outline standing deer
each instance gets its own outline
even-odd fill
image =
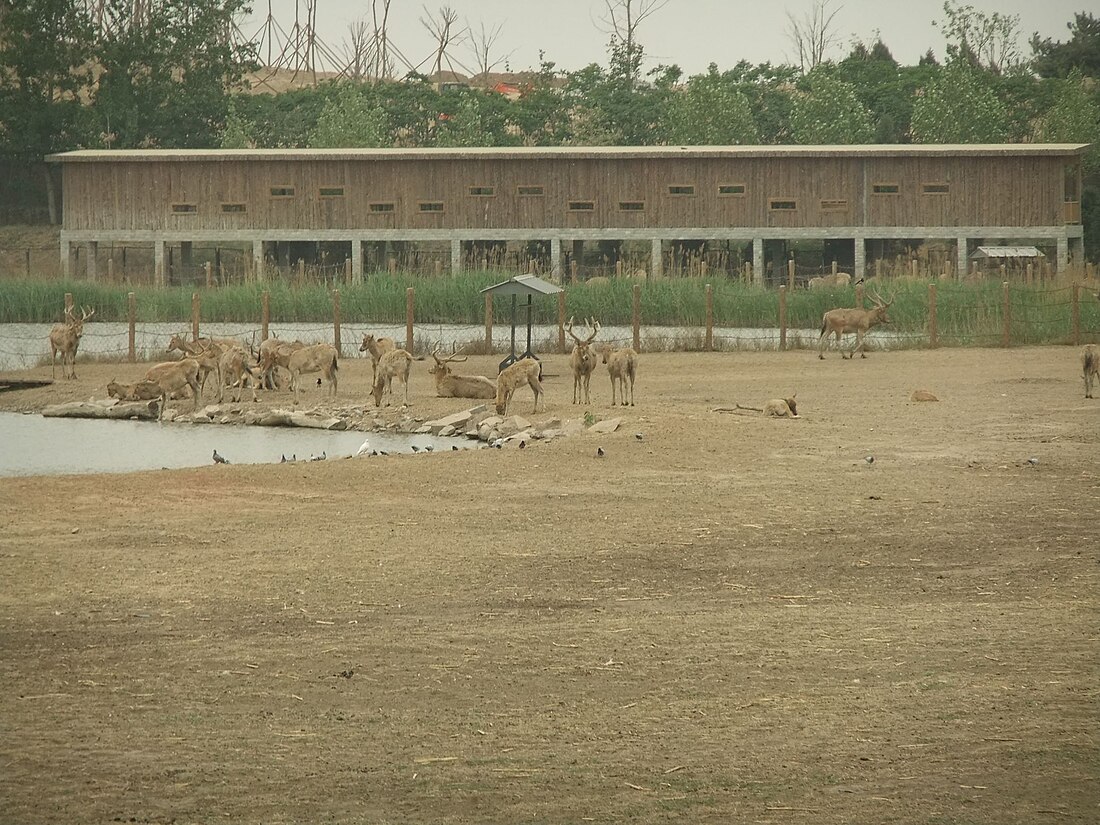
[[[82,315],[81,319],[76,319],[71,306],[65,310],[66,319],[63,323],[55,325],[49,333],[51,352],[52,376],[56,379],[56,356],[60,352],[62,360],[64,378],[76,379],[75,370],[75,359],[80,340],[83,333],[83,325],[95,312],[94,308],[90,311],[85,308],[81,308]]]
[[[607,365],[612,387],[612,406],[616,406],[616,390],[619,390],[618,395],[621,405],[627,406],[627,390],[629,385],[630,406],[634,406],[634,385],[636,374],[638,356],[635,350],[629,347],[614,351],[610,345],[602,347],[602,362]]]
[[[404,386],[404,405],[408,405],[408,389],[410,369],[413,358],[405,349],[395,349],[383,354],[378,363],[378,371],[373,385],[372,392],[376,407],[382,406],[382,398],[387,395],[392,403],[392,382],[395,377],[400,379]]]
[[[876,292],[871,297],[875,305],[872,309],[849,308],[833,309],[824,313],[819,342],[819,359],[824,359],[824,351],[829,333],[835,333],[838,350],[840,347],[841,335],[855,332],[856,342],[846,357],[841,349],[842,358],[853,358],[856,349],[860,350],[862,358],[867,358],[863,346],[863,336],[870,329],[880,324],[889,323],[886,310],[894,301],[885,302]]]
[[[497,414],[502,416],[506,415],[509,403],[514,392],[525,384],[530,386],[535,396],[534,412],[538,413],[539,401],[543,398],[544,390],[540,380],[541,370],[541,364],[533,358],[527,357],[515,362],[498,374],[495,407]]]
[[[600,329],[598,320],[588,319],[587,323],[590,328],[590,333],[586,339],[582,340],[573,333],[573,320],[571,316],[564,330],[576,341],[569,358],[574,377],[574,387],[573,404],[581,403],[589,404],[589,387],[591,375],[597,364],[596,354],[592,350],[591,345]],[[583,402],[579,399],[583,388]]]
[[[377,338],[373,335],[364,335],[362,343],[360,347],[360,352],[369,352],[372,362],[372,388],[377,379],[377,372],[380,359],[384,354],[395,350],[396,346],[394,340],[388,337],[381,337]]]
[[[1094,344],[1088,344],[1084,349],[1082,356],[1082,362],[1083,376],[1085,384],[1085,398],[1093,398],[1093,383],[1094,379],[1100,380],[1100,349]]]

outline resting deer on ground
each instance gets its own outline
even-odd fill
[[[543,399],[544,389],[540,381],[541,371],[541,364],[533,358],[528,357],[517,361],[505,369],[498,375],[495,407],[497,414],[502,416],[506,415],[509,403],[515,391],[526,384],[531,387],[535,397],[534,413],[539,412],[539,400]]]
[[[841,349],[842,358],[853,358],[856,349],[860,350],[862,358],[866,358],[863,343],[864,334],[870,329],[880,324],[888,323],[887,310],[894,300],[886,302],[876,293],[872,293],[871,298],[875,305],[872,309],[846,308],[830,310],[824,313],[819,340],[819,358],[824,359],[824,351],[829,333],[835,333],[837,345],[839,350],[842,334],[856,333],[856,343],[846,357]]]
[[[851,276],[849,273],[837,272],[838,273],[809,278],[807,282],[807,288],[811,290],[818,290],[848,286],[851,281]]]
[[[364,335],[362,343],[360,347],[360,352],[369,352],[372,362],[372,388],[377,378],[377,373],[379,361],[384,354],[395,350],[396,346],[394,340],[388,337],[381,337],[377,338],[373,335]]]
[[[409,375],[413,358],[405,349],[395,349],[383,354],[379,360],[377,373],[372,391],[376,407],[382,406],[382,400],[385,395],[392,403],[392,382],[394,378],[399,378],[404,386],[404,405],[408,405],[408,393]]]
[[[455,352],[441,360],[438,355],[438,350],[433,350],[431,355],[436,363],[427,370],[434,376],[438,397],[446,397],[487,399],[496,397],[496,384],[486,377],[471,375],[459,375],[452,372],[449,363],[467,361],[466,356],[458,357]]]
[[[1093,344],[1089,344],[1084,349],[1082,356],[1082,362],[1083,376],[1085,384],[1085,398],[1093,398],[1093,384],[1094,380],[1100,380],[1100,348]]]
[[[329,384],[330,395],[337,396],[338,375],[338,353],[334,346],[327,344],[317,344],[297,349],[291,353],[287,365],[291,377],[289,386],[294,394],[294,403],[298,405],[301,388],[301,375],[320,371]]]
[[[108,396],[126,402],[161,399],[160,412],[162,416],[164,406],[167,401],[167,396],[163,388],[156,381],[142,380],[132,384],[120,384],[113,380],[107,384]]]
[[[753,411],[762,413],[764,417],[795,418],[799,417],[797,410],[796,393],[789,398],[771,399],[766,402],[762,408],[755,407],[736,404],[736,409]]]
[[[596,366],[597,360],[591,345],[600,329],[598,320],[588,319],[587,323],[591,329],[587,338],[583,340],[573,333],[573,318],[571,317],[565,327],[565,331],[576,341],[569,358],[574,378],[574,386],[573,403],[589,404],[589,387],[591,375]],[[580,399],[583,387],[583,402]]]
[[[631,347],[613,350],[611,346],[607,345],[602,348],[602,362],[607,365],[612,387],[612,406],[616,406],[616,390],[619,390],[618,395],[621,405],[627,406],[627,391],[629,386],[629,405],[634,406],[634,385],[636,374],[638,355]]]
[[[49,333],[49,339],[51,350],[52,376],[56,379],[56,354],[61,353],[63,369],[63,378],[76,379],[75,368],[75,359],[80,340],[83,333],[83,324],[96,313],[94,309],[81,308],[82,315],[81,319],[76,318],[72,307],[68,307],[65,312],[66,319],[63,323],[55,325]]]

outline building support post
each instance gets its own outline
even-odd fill
[[[156,240],[154,243],[154,285],[162,287],[167,285],[167,275],[165,249],[166,246],[164,240]]]
[[[966,237],[959,237],[956,239],[957,251],[957,279],[961,280],[966,276],[969,267],[968,262],[968,243]]]
[[[661,239],[653,239],[651,242],[651,267],[650,278],[655,280],[663,277],[663,258],[662,243]]]
[[[762,238],[758,237],[753,239],[752,243],[753,255],[753,283],[758,286],[763,284],[765,275],[764,248],[764,242]]]
[[[1060,274],[1066,272],[1069,266],[1069,254],[1068,237],[1064,230],[1063,230],[1057,239],[1057,273]]]
[[[452,239],[450,243],[451,273],[452,276],[458,276],[462,270],[463,256],[462,251],[463,243],[461,239]]]
[[[87,256],[86,265],[86,276],[89,281],[97,281],[97,264],[98,242],[92,240],[86,244],[86,252]]]
[[[356,238],[351,241],[351,280],[353,284],[361,284],[363,280],[363,243],[361,239]]]
[[[550,267],[552,280],[560,284],[563,276],[562,269],[562,246],[560,238],[552,238],[550,241]]]
[[[253,240],[253,250],[252,254],[253,260],[253,265],[256,281],[265,281],[264,264],[264,242],[261,240]]]
[[[62,237],[60,241],[60,262],[63,277],[67,280],[71,279],[72,275],[72,246],[70,241],[66,238]]]
[[[853,240],[854,248],[853,279],[857,281],[865,276],[866,264],[866,240],[862,237],[855,237]]]

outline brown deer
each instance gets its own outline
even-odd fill
[[[61,353],[63,372],[63,378],[76,379],[75,368],[75,361],[80,339],[83,333],[83,324],[96,313],[94,309],[81,308],[82,315],[81,319],[76,318],[72,307],[68,307],[65,312],[66,319],[63,323],[55,325],[49,333],[49,341],[51,349],[52,377],[56,378],[56,354]]]
[[[824,350],[830,333],[835,333],[838,350],[840,347],[841,335],[855,332],[856,342],[846,357],[841,349],[842,358],[853,358],[856,349],[860,350],[862,358],[866,358],[863,343],[864,334],[870,329],[880,324],[888,323],[887,310],[894,300],[886,302],[876,292],[870,296],[875,305],[872,309],[846,308],[830,310],[824,313],[819,340],[819,359],[824,359]]]
[[[515,391],[526,384],[530,386],[535,396],[534,413],[539,412],[539,401],[543,398],[544,390],[540,380],[541,374],[541,364],[535,359],[528,357],[517,361],[505,369],[498,375],[495,407],[497,414],[502,416],[507,414],[508,405]]]
[[[166,398],[185,387],[191,390],[194,410],[198,408],[201,397],[199,382],[200,365],[199,361],[191,357],[186,357],[178,361],[166,362],[157,364],[147,370],[144,378],[146,382],[154,382],[160,386]],[[161,415],[165,405],[161,403]]]
[[[382,398],[387,395],[392,403],[392,382],[395,377],[400,378],[404,386],[404,405],[408,405],[408,393],[409,375],[413,358],[405,349],[396,349],[384,353],[379,360],[377,373],[372,390],[376,408],[382,406]]]
[[[247,384],[251,390],[253,402],[257,402],[258,398],[256,390],[258,385],[262,384],[262,371],[248,362],[249,356],[243,349],[231,348],[221,356],[219,370],[220,375],[218,397],[218,403],[222,403],[226,386],[234,388],[235,392],[234,402],[239,402],[244,386]]]
[[[377,338],[373,335],[364,335],[362,343],[359,349],[362,352],[369,352],[372,362],[372,388],[377,378],[377,373],[379,361],[383,355],[396,349],[395,343],[393,339],[388,337],[381,337]]]
[[[807,288],[811,290],[820,290],[848,286],[851,282],[851,276],[849,273],[837,272],[838,273],[809,278],[807,282]]]
[[[616,389],[618,393],[619,400],[623,406],[627,405],[627,391],[629,386],[630,406],[634,406],[634,385],[636,374],[638,355],[635,350],[629,347],[614,351],[610,345],[602,347],[602,362],[607,365],[612,387],[612,406],[616,406]]]
[[[597,363],[596,355],[593,351],[591,345],[600,329],[598,320],[590,319],[586,322],[590,328],[590,332],[587,338],[582,341],[573,331],[573,318],[571,317],[565,327],[565,331],[576,341],[569,358],[574,378],[574,386],[573,403],[589,403],[589,387],[591,375],[595,368]],[[583,402],[579,400],[583,390]]]
[[[299,403],[301,384],[301,375],[320,371],[329,384],[330,395],[337,396],[338,375],[338,353],[334,346],[322,343],[298,349],[291,353],[287,366],[291,376],[290,387],[294,395],[294,404]]]
[[[1093,398],[1093,385],[1094,379],[1100,380],[1100,349],[1094,344],[1085,345],[1082,355],[1082,362],[1083,376],[1085,384],[1085,398]]]
[[[276,389],[276,368],[281,367],[289,370],[289,361],[292,354],[306,346],[303,342],[281,340],[273,336],[261,342],[258,351],[257,358],[263,377],[263,385],[269,389]]]
[[[437,350],[433,350],[431,355],[435,362],[434,366],[429,367],[429,374],[433,375],[436,383],[437,397],[445,397],[487,399],[496,397],[496,384],[485,376],[459,375],[452,372],[449,364],[456,361],[460,362],[468,360],[466,356],[458,357],[455,352],[441,360],[437,354]]]

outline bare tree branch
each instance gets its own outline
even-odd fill
[[[496,67],[510,58],[514,50],[502,55],[494,55],[494,51],[502,33],[504,22],[500,23],[491,30],[487,29],[484,20],[480,22],[478,30],[474,30],[467,20],[468,41],[470,51],[474,59],[474,65],[478,73],[482,75],[487,74]]]
[[[787,34],[796,51],[801,72],[806,74],[822,63],[828,50],[841,42],[833,26],[835,18],[843,6],[830,10],[833,0],[815,0],[810,10],[798,19],[791,11],[787,12],[788,23]]]
[[[445,60],[449,63],[448,49],[457,44],[464,42],[467,34],[467,29],[456,29],[455,25],[458,19],[458,14],[454,9],[448,6],[441,6],[438,12],[438,17],[434,17],[424,6],[425,17],[420,17],[420,22],[429,32],[435,41],[434,56],[434,75],[438,84],[443,64]]]

